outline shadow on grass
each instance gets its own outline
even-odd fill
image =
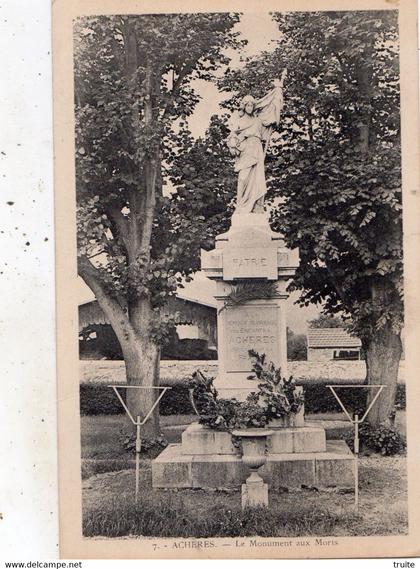
[[[96,475],[111,472],[115,472],[130,469],[135,469],[135,458],[127,457],[126,458],[116,459],[82,459],[81,466],[81,473],[82,481]]]

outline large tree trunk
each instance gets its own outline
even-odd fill
[[[126,370],[127,382],[128,386],[141,386],[142,389],[133,388],[127,390],[127,405],[130,412],[135,420],[140,416],[140,421],[144,419],[150,411],[159,394],[159,390],[150,388],[159,386],[159,374],[160,352],[159,347],[143,334],[130,339],[123,347],[123,351]],[[149,419],[141,429],[142,437],[153,438],[157,437],[160,433],[158,405]]]
[[[385,326],[375,332],[368,345],[366,351],[367,381],[368,385],[386,385],[367,417],[367,421],[373,426],[377,426],[382,423],[390,426],[394,423],[395,412],[394,408],[399,366],[402,350],[401,335],[392,330],[391,324],[387,323]],[[368,404],[371,402],[378,389],[369,389],[368,400]]]
[[[108,318],[119,341],[123,354],[126,368],[127,384],[141,386],[149,389],[127,389],[128,408],[135,421],[138,415],[143,419],[151,409],[159,391],[150,387],[159,385],[160,347],[150,338],[150,330],[156,316],[148,298],[138,299],[129,303],[128,314],[114,297],[108,293],[102,282],[100,273],[88,259],[81,257],[79,261],[79,273],[94,293],[101,308]],[[143,435],[152,439],[160,434],[158,409],[156,409],[150,419],[142,428]]]
[[[132,386],[138,386],[142,389],[133,388],[127,390],[127,405],[132,416],[144,420],[150,411],[159,394],[159,390],[152,388],[159,386],[160,348],[151,337],[151,329],[156,316],[148,298],[134,299],[128,305],[128,315],[133,332],[127,339],[123,341],[122,347],[126,369],[127,385]],[[158,406],[142,428],[142,435],[153,439],[160,434]]]
[[[386,385],[367,416],[367,421],[373,426],[377,426],[382,423],[389,426],[393,425],[395,416],[395,398],[397,385],[399,364],[402,352],[401,335],[393,330],[391,323],[387,322],[384,326],[374,331],[370,339],[363,346],[366,352],[366,359],[367,373],[366,382],[370,385]],[[359,121],[359,140],[360,150],[367,154],[371,143],[371,108],[370,103],[372,96],[372,45],[367,44],[363,57],[363,64],[357,69],[357,80],[360,93],[360,102],[364,103],[364,110]],[[378,302],[384,310],[394,301],[385,279],[372,279],[371,288],[372,301]],[[378,389],[368,389],[367,405],[371,403]]]

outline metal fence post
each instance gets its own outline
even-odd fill
[[[359,502],[359,473],[358,469],[359,447],[359,418],[358,414],[355,414],[354,419],[354,426],[355,430],[354,443],[355,465],[355,508],[358,512]]]
[[[137,416],[136,431],[136,470],[135,493],[135,497],[136,501],[138,500],[139,488],[139,477],[140,463],[141,441],[141,435],[140,428],[141,430],[140,416]]]
[[[339,384],[335,385],[329,385],[327,386],[332,393],[350,422],[354,424],[354,468],[355,490],[355,508],[358,512],[359,504],[359,471],[358,467],[359,449],[359,425],[363,423],[385,386],[384,384],[376,385],[350,385],[344,384],[342,385]],[[364,413],[361,419],[359,419],[359,415],[355,414],[353,419],[338,395],[335,391],[336,388],[363,388],[367,389],[378,388],[377,392]]]
[[[152,386],[148,387],[140,386],[118,385],[110,385],[107,387],[112,388],[133,425],[136,425],[136,440],[135,451],[136,455],[135,464],[135,501],[137,502],[139,494],[139,484],[141,441],[141,426],[146,423],[166,391],[172,389],[171,387],[162,387]],[[142,421],[138,414],[135,421],[122,397],[117,388],[128,389],[130,388],[135,389],[152,389],[161,390],[161,392]]]

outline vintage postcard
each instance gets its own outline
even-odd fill
[[[57,0],[53,3],[59,430],[60,553],[65,558],[291,558],[406,557],[419,555],[419,382],[419,134],[416,5],[413,0],[316,1],[95,1]]]

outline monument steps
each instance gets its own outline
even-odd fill
[[[350,487],[354,485],[354,457],[345,442],[340,440],[326,441],[325,429],[309,423],[301,427],[277,428],[267,439],[267,462],[260,470],[261,477],[266,480],[272,490],[286,487],[295,488],[305,485],[319,488],[336,487]],[[170,444],[152,463],[152,479],[154,488],[239,488],[249,474],[249,469],[243,464],[240,451],[234,446],[230,432],[212,430],[197,423],[193,423],[183,432],[181,444]]]

